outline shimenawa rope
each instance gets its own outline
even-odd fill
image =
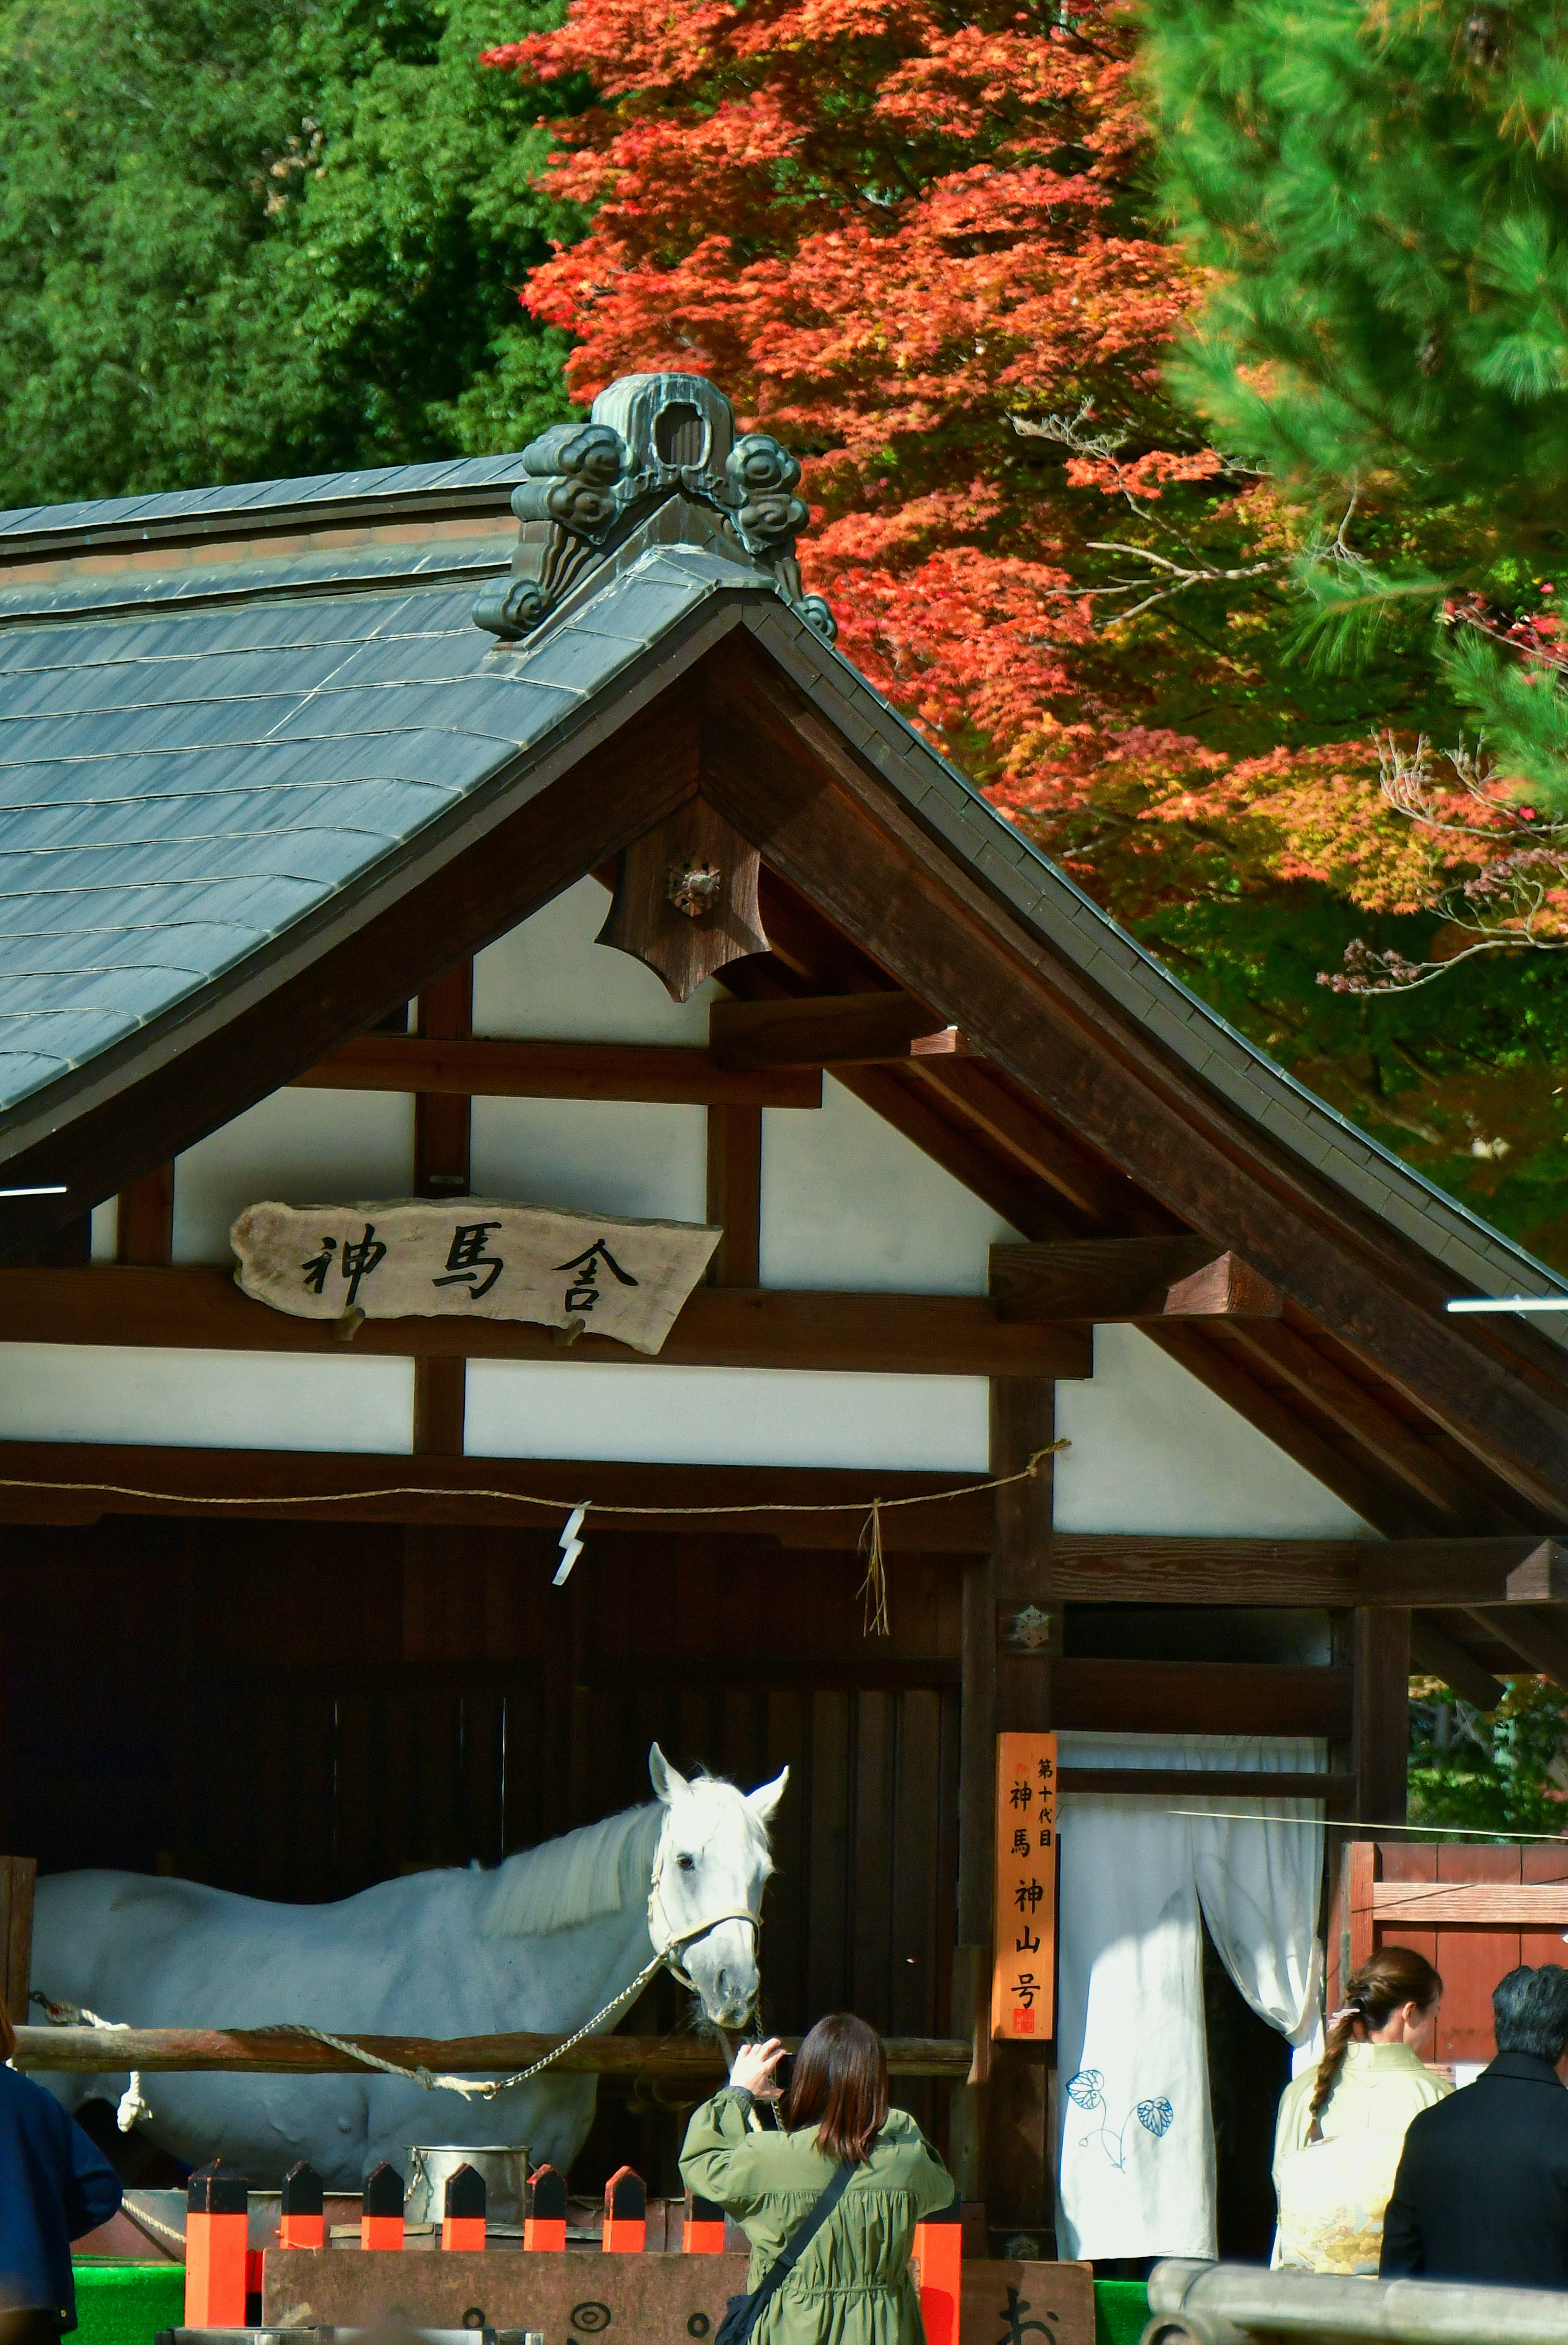
[[[824,1502],[751,1502],[735,1505],[685,1506],[600,1503],[589,1498],[569,1508],[561,1542],[562,1559],[552,1584],[562,1585],[582,1548],[582,1531],[592,1510],[604,1518],[655,1517],[696,1518],[767,1514],[814,1515],[865,1512],[856,1550],[865,1558],[865,1572],[858,1592],[865,1601],[864,1633],[885,1636],[890,1633],[881,1516],[891,1509],[937,1504],[1007,1487],[1037,1477],[1043,1459],[1071,1446],[1064,1436],[1035,1451],[1018,1471],[945,1490],[889,1498],[855,1499]],[[104,1482],[66,1482],[19,1477],[0,1477],[0,1488],[90,1496],[118,1497],[192,1508],[278,1508],[409,1497],[479,1498],[561,1513],[561,1499],[495,1488],[433,1489],[427,1486],[389,1486],[382,1488],[271,1496],[185,1495]]]

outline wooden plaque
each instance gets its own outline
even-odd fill
[[[997,1735],[996,1890],[991,2031],[994,2040],[1047,2040],[1054,2035],[1057,1876],[1057,1739],[1047,1732],[1005,1732]]]

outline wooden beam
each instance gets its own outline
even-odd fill
[[[1035,1103],[1013,1091],[996,1070],[975,1060],[931,1056],[910,1061],[909,1076],[1023,1170],[1041,1180],[1075,1211],[1102,1230],[1138,1232],[1168,1230],[1170,1216],[1123,1173],[1042,1115]]]
[[[1053,1665],[1053,1723],[1059,1729],[1172,1732],[1203,1731],[1249,1734],[1300,1734],[1342,1741],[1351,1731],[1353,1672],[1348,1667],[1066,1659]]]
[[[821,1105],[821,1072],[794,1067],[737,1074],[721,1070],[710,1050],[696,1047],[549,1040],[438,1040],[369,1033],[345,1043],[292,1079],[296,1086],[480,1096],[628,1101],[637,1102],[814,1109]]]
[[[701,1287],[690,1296],[661,1353],[652,1358],[603,1337],[584,1335],[572,1349],[573,1361],[602,1359],[656,1367],[663,1364],[923,1374],[1087,1377],[1092,1368],[1089,1339],[1067,1329],[1002,1325],[990,1301],[981,1297]],[[241,1294],[228,1269],[200,1264],[165,1270],[101,1268],[75,1271],[0,1270],[0,1341],[212,1348],[345,1355],[331,1322],[312,1322],[272,1310]],[[357,1332],[348,1355],[560,1359],[555,1329],[522,1322],[466,1320],[445,1315],[368,1322]]]
[[[1368,1387],[1290,1327],[1238,1325],[1227,1334],[1231,1345],[1275,1371],[1451,1524],[1482,1528],[1492,1510],[1473,1486],[1411,1427],[1389,1410]]]
[[[1251,1317],[1278,1318],[1284,1309],[1284,1293],[1231,1254],[1219,1251],[1209,1239],[1179,1235],[996,1245],[990,1250],[990,1288],[1006,1319],[1038,1324],[1080,1323],[1112,1324],[1177,1318]]]
[[[1391,1541],[1366,1548],[1359,1570],[1359,1601],[1364,1604],[1401,1604],[1431,1607],[1568,1601],[1568,1543],[1519,1533],[1484,1538]]]
[[[992,1505],[988,1491],[964,1496],[981,1477],[880,1469],[650,1465],[584,1460],[529,1460],[116,1446],[62,1443],[0,1443],[0,1519],[87,1522],[106,1513],[310,1516],[398,1523],[483,1523],[559,1530],[560,1518],[588,1497],[605,1532],[669,1534],[672,1518],[639,1508],[733,1507],[691,1526],[706,1536],[744,1536],[795,1545],[809,1525],[814,1545],[855,1549],[872,1498],[939,1496],[943,1503],[893,1509],[883,1518],[888,1547],[900,1553],[984,1551],[991,1538]],[[521,1505],[511,1493],[545,1499],[541,1508]],[[832,1515],[792,1511],[832,1506]]]
[[[1373,1881],[1370,1907],[1376,1924],[1425,1928],[1463,1926],[1563,1931],[1568,1925],[1568,1883]]]
[[[1357,1782],[1354,1773],[1249,1770],[1133,1769],[1063,1766],[1058,1771],[1058,1785],[1063,1795],[1097,1796],[1180,1797],[1201,1796],[1223,1804],[1237,1798],[1310,1798],[1336,1805],[1353,1798]]]
[[[1427,1612],[1413,1612],[1411,1622],[1411,1660],[1413,1670],[1440,1678],[1443,1683],[1484,1713],[1493,1711],[1504,1698],[1505,1687],[1452,1637],[1446,1626]]]
[[[909,1071],[885,1067],[836,1070],[835,1081],[991,1207],[1008,1225],[1031,1237],[1069,1234],[1082,1220],[1053,1189],[1010,1157],[1000,1154],[921,1082],[911,1083]]]
[[[724,1233],[708,1264],[708,1284],[717,1286],[755,1288],[760,1285],[761,1203],[763,1133],[762,1109],[749,1106],[709,1106],[706,1122],[706,1212],[709,1223],[719,1225]]]
[[[1152,1341],[1344,1502],[1370,1526],[1393,1538],[1431,1528],[1432,1518],[1401,1486],[1389,1483],[1361,1457],[1344,1452],[1296,1416],[1283,1399],[1264,1386],[1236,1355],[1233,1345],[1213,1341],[1190,1324],[1162,1323],[1147,1325],[1144,1332]]]
[[[1543,1544],[1525,1535],[1447,1539],[1437,1538],[1386,1541],[1068,1533],[1057,1531],[1053,1544],[1058,1591],[1070,1601],[1194,1605],[1235,1603],[1333,1608],[1493,1603],[1506,1601],[1512,1576],[1533,1567]]]
[[[1560,1686],[1568,1687],[1568,1634],[1556,1622],[1531,1610],[1509,1605],[1488,1609],[1473,1609],[1470,1617],[1519,1656],[1532,1671],[1542,1673]]]
[[[172,1259],[175,1194],[175,1167],[171,1161],[157,1166],[121,1192],[117,1202],[116,1261],[123,1265],[167,1266]]]
[[[1007,888],[956,856],[870,756],[859,753],[758,641],[734,636],[710,661],[700,750],[704,794],[734,807],[777,870],[857,941],[895,981],[960,1022],[975,1049],[1020,1083],[1053,1119],[1121,1168],[1186,1226],[1218,1226],[1253,1266],[1290,1290],[1304,1310],[1554,1522],[1568,1514],[1568,1377],[1561,1351],[1536,1332],[1446,1318],[1442,1306],[1450,1281],[1435,1257],[1273,1135],[1259,1112],[1229,1098],[1169,1042],[1157,998],[1147,1015],[1113,1005],[1101,983],[1009,903]]]
[[[716,1065],[730,1072],[750,1072],[779,1067],[817,1069],[837,1065],[876,1064],[931,1055],[953,1055],[959,1046],[956,1031],[938,1014],[902,991],[883,991],[714,1002],[709,1012],[710,1048]]]
[[[115,2029],[112,2035],[87,2027],[18,2026],[15,2066],[25,2072],[114,2074],[133,2066],[144,2073],[366,2074],[365,2064],[333,2047],[281,2032],[160,2027]],[[691,2035],[660,2036],[592,2035],[558,2055],[553,2065],[564,2073],[703,2080],[723,2076],[727,2065],[722,2045]],[[562,2038],[531,2033],[434,2040],[358,2035],[346,2040],[400,2065],[461,2074],[507,2073],[556,2049]],[[970,2045],[940,2038],[887,2038],[885,2046],[890,2075],[960,2077],[967,2071]],[[797,2050],[800,2039],[784,2039]]]

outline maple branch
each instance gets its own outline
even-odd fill
[[[1209,564],[1183,565],[1151,549],[1118,541],[1087,541],[1089,550],[1122,553],[1143,561],[1168,575],[1173,583],[1143,594],[1144,598],[1129,609],[1115,615],[1114,624],[1125,624],[1150,608],[1195,585],[1238,582],[1278,573],[1289,565],[1286,558],[1279,557],[1245,566],[1223,567]],[[1126,594],[1138,592],[1146,582],[1126,582],[1090,593]]]

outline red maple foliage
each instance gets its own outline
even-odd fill
[[[568,381],[582,401],[620,374],[662,368],[710,373],[733,397],[744,428],[771,430],[802,454],[814,517],[804,565],[839,618],[842,646],[875,684],[1124,917],[1285,879],[1313,878],[1374,909],[1417,908],[1491,852],[1485,822],[1446,833],[1380,793],[1377,756],[1367,741],[1303,747],[1278,702],[1292,523],[1266,483],[1231,472],[1166,391],[1164,362],[1202,283],[1148,217],[1133,12],[1124,0],[964,0],[961,11],[938,0],[571,0],[561,28],[491,52],[488,61],[541,83],[583,74],[600,93],[596,107],[561,127],[550,181],[590,214],[590,230],[534,276],[522,297],[535,314],[576,336]]]

